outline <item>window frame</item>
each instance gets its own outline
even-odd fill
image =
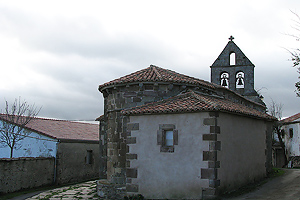
[[[85,152],[87,152],[86,156],[86,160],[85,164],[93,164],[93,150],[88,150]]]
[[[159,129],[157,132],[157,145],[160,145],[160,152],[167,152],[171,153],[175,151],[175,145],[178,145],[178,130],[174,129],[176,128],[174,124],[161,124],[159,125]],[[172,145],[168,145],[167,142],[167,133],[170,133],[171,130],[173,134],[172,135],[173,138]]]
[[[289,128],[289,136],[292,140],[293,136],[293,128]]]

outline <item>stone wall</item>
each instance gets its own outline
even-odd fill
[[[99,156],[99,142],[84,143],[68,141],[70,142],[65,141],[58,144],[57,156],[57,160],[56,183],[59,184],[78,182],[88,180],[95,178],[99,178],[99,163],[100,165]]]
[[[124,109],[146,104],[146,103],[153,102],[168,98],[172,96],[175,96],[184,90],[189,88],[195,90],[195,86],[178,85],[165,83],[142,83],[138,84],[134,84],[112,87],[110,87],[102,91],[105,99],[104,102],[104,131],[99,133],[104,134],[99,136],[107,139],[107,144],[104,144],[103,149],[107,151],[107,179],[113,183],[120,184],[126,184],[126,155],[127,151],[126,147],[126,143],[130,142],[130,139],[127,139],[128,133],[126,125],[128,121],[128,117],[120,115],[120,111]]]
[[[7,193],[17,191],[23,189],[38,187],[40,186],[53,184],[54,176],[54,157],[50,158],[22,158],[4,159],[0,159],[0,193]]]

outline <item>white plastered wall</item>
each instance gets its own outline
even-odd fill
[[[208,179],[201,179],[201,168],[208,168],[208,162],[203,160],[203,151],[209,151],[209,143],[202,140],[202,135],[209,133],[209,126],[203,126],[203,119],[209,117],[209,113],[201,113],[176,114],[160,115],[130,116],[130,123],[139,123],[139,130],[131,131],[131,137],[136,137],[136,144],[129,144],[129,154],[137,154],[137,159],[131,161],[130,168],[137,168],[137,178],[132,178],[132,184],[139,185],[139,193],[143,194],[146,198],[157,198],[182,199],[180,198],[192,199],[201,198],[202,188],[207,188],[209,184]],[[160,152],[160,145],[157,144],[157,132],[160,124],[174,124],[178,132],[178,145],[175,145],[175,149],[173,153],[164,152]]]

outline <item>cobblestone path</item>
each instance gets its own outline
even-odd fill
[[[96,181],[90,181],[84,183],[58,188],[51,190],[46,191],[32,197],[28,198],[27,199],[27,200],[36,199],[42,200],[42,199],[46,200],[71,199],[98,199],[98,197],[96,191]]]

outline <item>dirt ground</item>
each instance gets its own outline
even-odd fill
[[[283,169],[285,170],[285,174],[279,177],[274,178],[269,181],[265,184],[259,187],[254,191],[238,197],[225,199],[228,200],[245,200],[243,199],[250,200],[300,200],[300,169]]]

